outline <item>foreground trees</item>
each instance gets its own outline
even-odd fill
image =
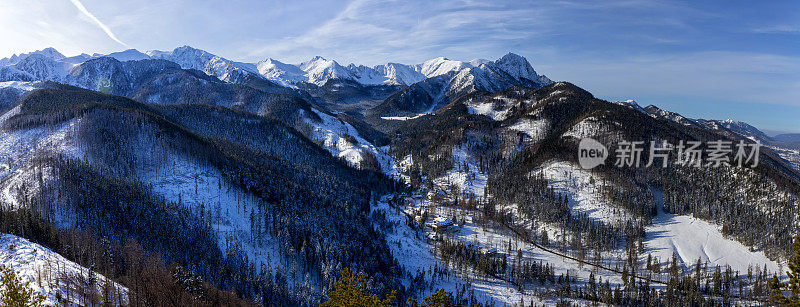
[[[23,282],[23,280],[19,278],[13,270],[4,266],[0,266],[0,294],[0,306],[18,307],[41,306],[45,298],[44,296],[35,292],[29,287],[30,281]]]
[[[375,295],[366,292],[366,274],[353,274],[350,269],[345,268],[341,272],[341,277],[336,282],[333,290],[328,293],[330,300],[321,304],[320,306],[327,307],[362,306],[366,307],[371,306],[381,307],[382,306],[390,306],[394,300],[396,295],[396,291],[392,291],[385,299],[381,300]]]
[[[366,281],[368,277],[366,274],[354,274],[350,269],[346,268],[341,271],[341,278],[337,280],[333,290],[328,293],[329,300],[321,304],[322,307],[357,306],[393,306],[396,295],[396,291],[392,291],[387,297],[382,300],[375,295],[371,294],[366,291]],[[416,299],[408,299],[408,305],[416,307],[450,307],[455,306],[454,300],[452,292],[441,288],[429,296],[424,298],[421,306]]]
[[[794,258],[788,262],[789,270],[787,274],[789,278],[789,282],[781,282],[775,274],[769,283],[773,293],[772,299],[774,303],[781,305],[796,307],[800,306],[800,236],[796,236],[793,244]],[[782,291],[790,291],[790,294],[787,298]]]

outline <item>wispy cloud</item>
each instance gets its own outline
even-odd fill
[[[769,34],[800,34],[800,25],[773,25],[771,26],[759,27],[752,29],[752,33]]]
[[[551,9],[546,6],[521,5],[513,2],[503,3],[447,1],[435,2],[364,0],[357,0],[351,2],[334,17],[298,35],[267,42],[259,46],[247,46],[249,56],[279,56],[283,54],[293,54],[297,56],[309,57],[317,53],[345,61],[357,61],[367,64],[375,64],[392,61],[413,63],[420,60],[438,56],[467,60],[482,56],[500,56],[503,52],[497,51],[497,46],[514,44],[528,40],[551,29],[547,24],[553,22]]]
[[[112,39],[118,43],[127,47],[129,45],[118,39],[115,34],[111,31],[109,27],[108,27],[89,11],[86,8],[79,0],[70,0],[72,3],[79,11],[92,20]]]

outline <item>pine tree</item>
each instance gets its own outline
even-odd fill
[[[776,275],[773,275],[772,279],[769,281],[769,285],[773,293],[772,297],[773,303],[794,307],[800,307],[800,236],[796,236],[793,244],[794,256],[792,260],[790,260],[788,265],[789,269],[788,275],[789,281],[785,283],[780,281]],[[790,296],[786,297],[782,292],[785,289],[791,292]]]
[[[334,307],[347,306],[390,306],[396,295],[396,291],[392,291],[384,300],[380,300],[377,296],[370,294],[366,292],[366,275],[362,274],[357,275],[352,273],[349,269],[346,268],[341,271],[341,277],[336,282],[333,290],[328,293],[330,300],[323,303],[319,306],[330,306]]]
[[[12,269],[0,265],[0,274],[3,274],[0,278],[0,288],[2,291],[0,294],[0,306],[18,307],[41,306],[45,298],[43,295],[33,292],[35,291],[29,287],[30,281],[23,282]]]
[[[444,288],[441,288],[428,297],[424,298],[424,302],[423,306],[428,307],[449,307],[454,306],[453,297],[451,291],[445,291]]]

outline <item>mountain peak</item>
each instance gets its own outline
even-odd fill
[[[104,56],[114,58],[120,61],[142,60],[146,59],[150,59],[150,56],[135,49],[128,49],[123,51],[111,53]]]
[[[48,47],[38,51],[33,52],[36,53],[41,54],[51,58],[55,60],[59,60],[64,58],[66,57],[54,48],[52,47]]]
[[[531,65],[526,58],[517,54],[509,52],[494,62],[495,63],[501,65],[512,66],[516,66],[517,68],[524,69],[531,68],[532,69]]]
[[[455,71],[460,71],[466,68],[473,67],[468,63],[459,61],[451,60],[447,58],[443,57],[438,57],[433,59],[426,61],[421,64],[417,65],[418,71],[427,77],[433,77],[446,74]]]
[[[512,52],[508,52],[503,56],[499,59],[506,61],[516,61],[523,60],[528,61],[523,56],[516,54]]]

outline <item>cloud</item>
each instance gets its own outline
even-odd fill
[[[90,12],[86,8],[79,0],[70,0],[75,7],[85,15],[95,22],[109,37],[118,43],[127,47],[130,46],[118,39],[114,33],[109,28]]]
[[[356,0],[350,3],[336,15],[320,24],[297,35],[266,42],[259,46],[247,46],[248,55],[252,57],[274,57],[289,54],[295,57],[289,60],[302,60],[318,54],[344,61],[356,61],[367,64],[377,64],[392,61],[411,63],[424,59],[441,56],[465,60],[483,56],[501,56],[504,52],[497,51],[498,46],[519,43],[547,30],[546,24],[553,21],[546,6],[521,5],[517,3],[490,3],[451,1],[428,3],[413,1]]]
[[[752,29],[752,33],[765,34],[800,34],[800,26],[794,25],[773,25],[771,26],[759,27]]]

